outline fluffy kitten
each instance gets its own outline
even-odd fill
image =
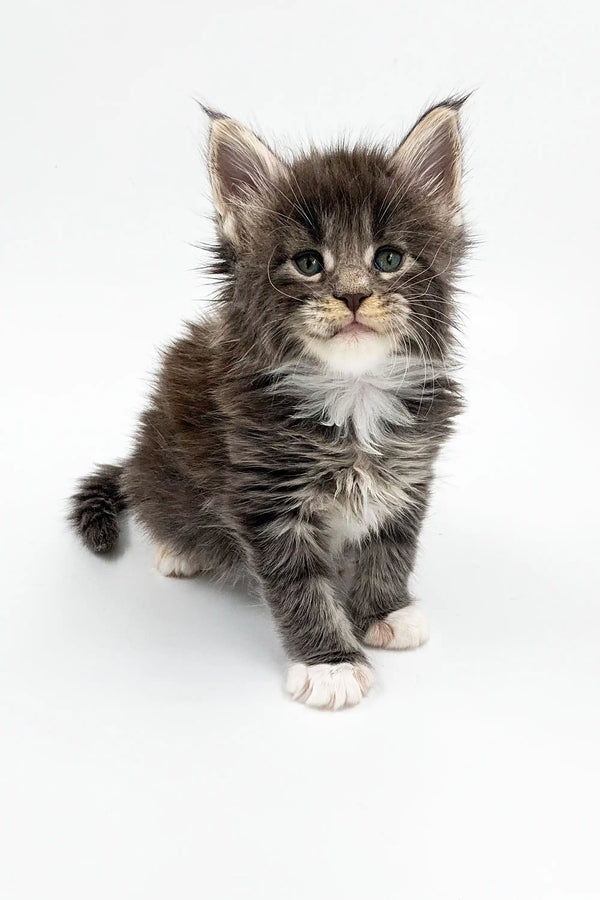
[[[426,619],[413,603],[407,587],[437,455],[460,405],[457,387],[448,375],[453,339],[452,284],[466,244],[460,209],[461,154],[458,121],[460,101],[449,101],[427,111],[394,153],[369,146],[308,153],[287,164],[244,126],[211,111],[209,165],[217,217],[218,239],[214,269],[222,278],[221,302],[212,316],[192,325],[167,351],[154,395],[142,417],[133,454],[120,466],[103,466],[82,481],[72,500],[71,519],[87,546],[97,552],[108,552],[117,542],[120,511],[130,508],[156,544],[158,570],[166,575],[249,576],[270,607],[290,660],[287,687],[293,698],[309,705],[336,709],[360,702],[374,678],[363,647],[415,648],[427,639]],[[350,550],[356,558],[353,584],[343,593],[337,574],[341,557]]]

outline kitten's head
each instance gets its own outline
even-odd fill
[[[334,370],[356,374],[374,369],[395,354],[418,353],[440,358],[446,351],[452,315],[450,305],[452,280],[465,245],[460,206],[461,153],[458,123],[459,102],[451,101],[430,109],[393,153],[378,147],[339,148],[323,152],[312,151],[287,164],[250,131],[229,118],[212,113],[209,161],[220,239],[220,270],[230,275],[234,286],[228,293],[238,324],[276,361],[307,355]]]

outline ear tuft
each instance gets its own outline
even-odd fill
[[[208,118],[212,121],[222,118],[227,118],[226,116],[213,108],[205,104],[200,101],[196,101]]]
[[[461,154],[461,142],[458,121],[458,113],[467,97],[450,100],[431,109],[423,115],[390,159],[393,169],[407,177],[424,194],[439,204],[444,211],[454,215],[459,210],[462,169]]]
[[[211,120],[209,144],[209,168],[215,204],[224,232],[232,239],[238,236],[244,208],[268,194],[273,188],[274,183],[281,180],[285,175],[287,167],[254,133],[237,122],[210,109],[204,109]]]

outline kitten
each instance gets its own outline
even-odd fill
[[[460,407],[459,390],[448,373],[453,347],[453,282],[467,243],[460,211],[461,151],[458,118],[461,101],[452,100],[428,110],[394,152],[368,147],[311,152],[287,164],[250,131],[230,118],[210,112],[209,164],[218,230],[214,270],[222,279],[221,301],[213,315],[195,324],[167,351],[154,394],[141,420],[133,454],[120,466],[103,466],[82,481],[72,500],[71,520],[87,547],[102,554],[117,542],[119,513],[129,507],[155,543],[157,569],[164,575],[248,576],[269,605],[290,660],[287,688],[292,697],[311,706],[337,709],[360,702],[374,679],[363,645],[394,649],[416,648],[428,638],[425,614],[413,603],[407,584],[428,499],[434,461]],[[355,555],[354,581],[344,593],[336,573],[349,551]]]

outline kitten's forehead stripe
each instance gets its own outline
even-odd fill
[[[362,259],[365,246],[373,243],[379,245],[389,240],[393,243],[399,232],[415,230],[415,210],[411,193],[407,186],[389,173],[385,156],[380,150],[366,147],[359,147],[352,150],[344,149],[302,157],[292,164],[294,190],[288,196],[288,207],[281,211],[303,230],[311,240],[327,245],[338,261],[335,245],[342,242],[347,246],[349,240],[353,240]]]

